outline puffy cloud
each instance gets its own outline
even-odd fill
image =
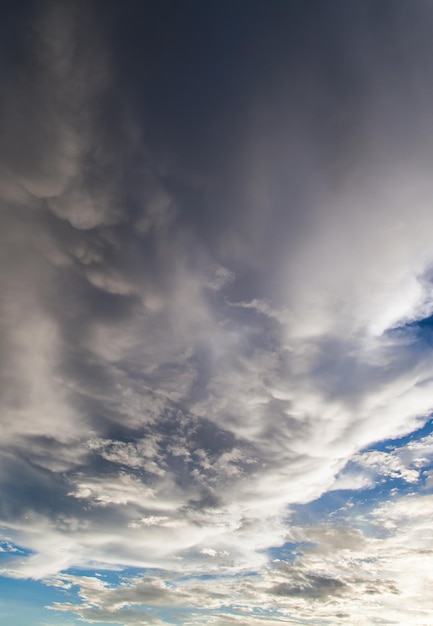
[[[73,605],[59,603],[56,610],[72,610],[89,622],[91,616],[86,612],[92,607],[94,619],[103,622],[108,612],[114,616],[119,607],[139,607],[142,611],[182,608],[184,624],[198,623],[203,605],[215,612],[209,618],[214,624],[246,623],[250,624],[299,623],[304,620],[344,623],[349,618],[359,625],[366,625],[377,619],[390,623],[424,624],[432,610],[428,593],[429,579],[425,575],[431,568],[431,551],[425,549],[426,531],[430,533],[431,497],[414,495],[396,499],[372,509],[362,521],[363,529],[356,526],[362,520],[346,517],[337,521],[330,519],[315,526],[292,527],[291,534],[297,548],[290,560],[276,559],[254,575],[216,576],[205,579],[190,577],[175,578],[168,572],[161,572],[161,576],[148,576],[124,579],[114,586],[95,578],[64,575],[60,579],[65,585],[78,585],[81,604]],[[217,552],[204,549],[204,553],[215,559]],[[134,615],[129,622],[125,612],[125,624],[134,624]]]

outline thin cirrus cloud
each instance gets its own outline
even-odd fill
[[[0,448],[2,577],[9,581],[40,581],[46,590],[44,625],[68,619],[105,624],[314,624],[429,623],[433,609],[430,600],[432,450],[429,415],[432,409],[431,316],[432,229],[430,35],[432,12],[424,2],[354,6],[340,2],[224,4],[132,2],[125,6],[95,1],[10,5],[4,27],[2,77],[6,90],[1,106],[1,368],[2,437]]]

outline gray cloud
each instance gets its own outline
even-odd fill
[[[379,504],[368,523],[395,533],[380,545],[353,527],[289,529],[290,505],[311,502],[332,488],[371,486],[379,478],[399,478],[416,487],[431,455],[429,440],[390,452],[359,452],[377,441],[409,434],[427,420],[432,407],[431,345],[414,332],[412,324],[431,315],[431,113],[429,7],[366,3],[356,8],[334,1],[326,9],[313,1],[311,9],[275,3],[235,8],[231,24],[215,9],[188,2],[181,6],[131,3],[122,10],[113,3],[46,3],[11,21],[19,25],[23,47],[3,76],[7,87],[0,118],[4,147],[0,171],[1,396],[2,418],[0,520],[8,539],[33,551],[29,558],[10,558],[3,571],[12,576],[48,579],[75,566],[166,568],[169,581],[180,571],[190,578],[173,589],[160,578],[136,580],[111,588],[90,577],[58,579],[79,586],[82,604],[60,603],[56,610],[76,612],[84,621],[164,624],[164,619],[144,606],[197,608],[195,597],[221,613],[208,623],[280,623],[305,610],[305,619],[341,620],[359,610],[360,593],[382,593],[390,621],[402,608],[396,589],[409,602],[418,602],[418,591],[404,595],[404,575],[388,574],[387,548],[402,565],[426,562],[406,523],[424,524],[416,505]],[[318,546],[292,564],[269,565],[268,548],[285,544],[289,531]],[[377,559],[359,579],[349,572],[351,560]],[[244,575],[239,593],[234,590],[245,570],[258,572],[258,588]],[[229,577],[210,584],[192,580],[200,574]],[[275,612],[275,619],[256,612],[259,605]],[[405,541],[404,559],[397,548]]]

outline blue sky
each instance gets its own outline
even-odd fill
[[[433,83],[431,77],[433,8],[423,0],[348,3],[341,0],[204,2],[197,0],[6,1],[0,26],[0,74],[4,95],[0,107],[0,407],[0,619],[12,626],[75,626],[89,624],[132,626],[220,626],[432,624],[433,459],[432,248]]]

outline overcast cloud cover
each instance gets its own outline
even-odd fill
[[[7,1],[3,5],[0,29],[2,99],[0,103],[0,313],[1,427],[0,450],[0,618],[10,626],[59,626],[66,624],[261,626],[285,624],[398,624],[427,626],[433,623],[433,361],[432,357],[433,309],[433,5],[425,0],[301,1],[98,0]]]

